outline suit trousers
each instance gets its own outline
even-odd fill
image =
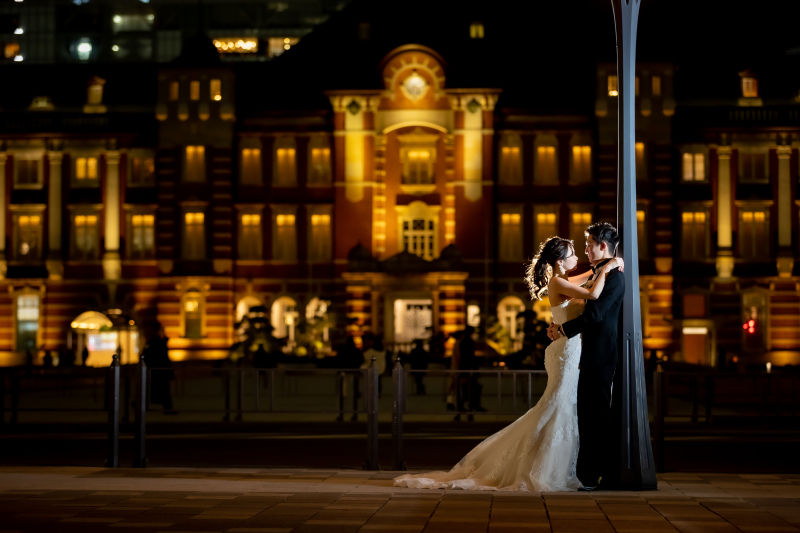
[[[580,444],[577,466],[577,477],[585,484],[593,484],[600,477],[607,473],[605,468],[612,463],[611,444],[613,427],[611,409],[611,391],[616,364],[602,366],[580,368],[577,399],[577,407]]]

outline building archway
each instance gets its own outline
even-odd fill
[[[246,296],[241,298],[237,304],[235,312],[236,320],[235,318],[237,324],[241,322],[245,316],[249,314],[251,308],[261,306],[263,305],[263,302],[258,298],[254,296]]]
[[[522,329],[519,324],[517,319],[517,315],[525,310],[525,304],[518,296],[506,296],[498,303],[497,310],[497,316],[500,323],[509,333],[510,337],[514,343],[514,346],[521,343]]]
[[[297,303],[293,298],[286,296],[281,296],[274,301],[271,307],[271,324],[273,328],[273,336],[276,338],[286,338],[289,342],[293,342],[295,337],[295,329],[298,316]]]
[[[132,364],[138,362],[140,353],[139,344],[139,335],[133,320],[121,313],[110,315],[96,311],[87,311],[77,316],[71,323],[71,332],[75,337],[74,347],[77,355],[77,360],[84,360],[84,349],[89,353],[84,365],[95,367],[107,367],[111,365],[115,351],[119,348],[121,351],[120,364]]]

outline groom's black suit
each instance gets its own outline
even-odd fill
[[[563,332],[570,338],[582,333],[582,347],[577,404],[580,445],[577,467],[577,476],[585,484],[591,485],[606,472],[605,468],[613,459],[610,450],[613,423],[611,413],[611,389],[615,370],[618,360],[622,304],[625,290],[623,274],[616,268],[607,273],[604,288],[598,299],[588,300],[583,315],[561,325]],[[596,273],[608,260],[600,263],[593,268]]]

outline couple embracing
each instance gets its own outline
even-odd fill
[[[394,485],[415,488],[456,488],[477,490],[532,491],[536,492],[588,490],[598,489],[609,464],[613,464],[610,442],[612,434],[611,388],[618,357],[618,331],[624,293],[623,261],[614,257],[619,241],[617,230],[608,223],[597,223],[587,227],[585,252],[592,267],[586,274],[570,277],[568,273],[576,268],[578,260],[572,241],[553,236],[544,242],[528,268],[525,280],[534,299],[549,295],[553,320],[547,334],[553,341],[545,351],[545,366],[548,377],[546,389],[537,404],[513,423],[480,443],[449,471],[401,476],[395,479]]]

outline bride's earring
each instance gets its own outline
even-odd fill
[[[566,271],[563,266],[563,262],[559,261],[556,263],[558,275],[562,275],[565,274]]]

